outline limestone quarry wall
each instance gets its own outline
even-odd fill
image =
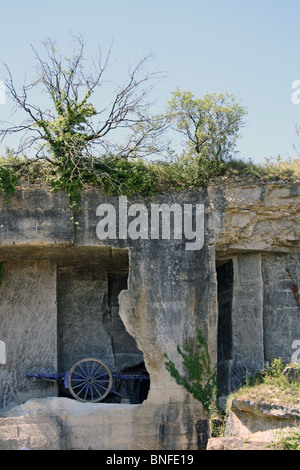
[[[228,184],[224,182],[199,190],[160,194],[151,200],[127,199],[127,207],[133,206],[142,213],[153,204],[204,206],[204,238],[200,243],[200,249],[186,249],[191,237],[186,231],[175,239],[166,239],[151,232],[149,222],[149,237],[135,238],[135,229],[124,236],[123,219],[117,218],[122,210],[120,198],[106,196],[100,190],[88,189],[82,193],[82,209],[73,219],[67,195],[32,186],[18,189],[8,204],[3,196],[0,203],[0,261],[5,261],[5,274],[0,290],[0,340],[5,346],[5,357],[0,364],[0,406],[4,415],[1,421],[4,427],[16,412],[11,408],[30,399],[59,396],[60,392],[55,383],[38,384],[25,378],[27,372],[57,372],[89,353],[102,357],[115,372],[144,363],[150,378],[150,389],[146,400],[124,411],[131,429],[123,448],[181,449],[201,449],[208,428],[205,424],[207,418],[200,403],[195,401],[183,388],[177,385],[165,368],[165,353],[184,372],[176,346],[193,345],[197,328],[201,329],[208,342],[212,362],[218,366],[220,397],[225,396],[244,381],[246,374],[257,371],[265,361],[278,357],[290,361],[295,340],[300,340],[299,286],[300,184],[261,184],[237,182]],[[100,218],[97,208],[108,203],[116,208],[116,238],[100,239],[97,230]],[[99,442],[97,448],[116,448],[122,436],[112,425],[106,444]],[[57,442],[43,445],[49,448],[63,446],[57,436]],[[2,439],[0,422],[0,448],[5,448],[9,439]],[[100,415],[109,404],[95,404]],[[114,405],[122,413],[125,405]],[[134,219],[129,210],[128,223]]]

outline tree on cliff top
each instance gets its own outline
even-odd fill
[[[145,57],[136,66],[129,68],[127,81],[120,86],[114,87],[105,75],[109,68],[110,51],[103,60],[100,50],[96,60],[86,63],[84,55],[85,45],[82,37],[77,37],[72,57],[64,57],[54,41],[50,39],[44,42],[43,56],[34,49],[36,64],[36,78],[28,84],[24,84],[18,92],[10,70],[6,65],[7,75],[5,81],[6,89],[15,106],[15,111],[25,113],[25,119],[18,125],[6,123],[4,128],[0,129],[0,143],[6,141],[7,137],[19,134],[19,147],[9,152],[16,157],[30,155],[30,162],[46,160],[66,180],[79,182],[85,172],[97,178],[97,172],[95,166],[109,155],[116,159],[124,159],[140,157],[161,151],[163,145],[160,140],[160,136],[166,126],[166,120],[164,116],[150,115],[147,98],[155,82],[163,76],[158,72],[144,73],[144,67],[150,57]],[[32,102],[31,91],[38,91],[42,102],[45,95],[48,101],[44,108]],[[93,94],[99,102],[99,111],[91,101]],[[113,134],[117,134],[118,138],[112,141]]]
[[[8,151],[8,156],[0,166],[0,187],[11,195],[18,177],[39,172],[34,163],[46,162],[47,179],[54,189],[66,190],[73,201],[77,198],[84,182],[98,185],[105,190],[121,192],[127,187],[130,192],[153,192],[158,178],[167,173],[171,182],[175,162],[175,173],[180,175],[180,187],[201,185],[221,173],[223,163],[234,149],[245,111],[231,95],[206,94],[203,99],[197,99],[188,91],[175,91],[168,105],[167,112],[160,115],[150,114],[149,94],[157,80],[163,78],[160,72],[144,72],[148,57],[143,58],[137,65],[129,69],[127,80],[120,86],[114,86],[109,79],[110,57],[111,50],[103,59],[100,49],[95,61],[85,59],[85,45],[82,37],[76,37],[72,57],[65,57],[52,39],[43,42],[42,54],[33,48],[36,64],[36,78],[18,90],[8,65],[5,83],[6,89],[15,106],[16,117],[18,124],[6,122],[0,130],[0,143],[7,143],[11,136],[19,136],[17,148]],[[164,131],[172,125],[187,138],[185,152],[169,165],[149,165],[137,158],[159,155],[170,146]]]
[[[13,134],[21,133],[20,146],[14,152],[16,156],[35,149],[35,157],[45,154],[51,159],[61,160],[67,155],[89,156],[98,148],[97,156],[113,154],[119,157],[133,157],[159,151],[153,144],[164,127],[165,122],[162,117],[148,115],[149,105],[146,101],[154,81],[162,77],[160,72],[143,73],[143,68],[150,57],[145,57],[135,66],[129,69],[127,82],[111,91],[103,86],[111,83],[104,77],[109,66],[110,51],[103,60],[100,49],[96,61],[92,61],[92,71],[88,70],[90,63],[86,63],[84,53],[85,45],[82,37],[77,37],[72,57],[64,57],[54,41],[50,39],[43,42],[45,58],[34,49],[36,64],[36,79],[24,86],[17,92],[10,70],[6,65],[8,76],[5,81],[6,88],[17,109],[25,112],[26,118],[20,125],[8,126],[0,130],[0,141]],[[32,89],[36,89],[50,98],[50,106],[44,109],[30,102],[29,95]],[[114,129],[125,129],[129,132],[122,144],[113,144],[111,139]],[[89,101],[96,90],[101,88],[103,102],[99,103],[100,111]],[[111,96],[111,101],[107,104],[107,96]]]
[[[178,89],[171,94],[173,95],[168,104],[168,118],[178,132],[184,135],[186,139],[186,147],[183,156],[189,158],[208,160],[218,163],[225,161],[232,155],[234,148],[239,137],[239,130],[244,124],[243,119],[246,114],[246,109],[237,102],[234,96],[227,93],[223,94],[208,93],[202,98],[197,98],[189,91],[181,91]]]

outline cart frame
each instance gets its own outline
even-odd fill
[[[129,380],[137,379],[140,380],[149,380],[149,376],[145,375],[112,374],[111,370],[104,362],[99,359],[90,357],[77,361],[66,373],[27,373],[25,377],[29,378],[42,379],[52,381],[63,381],[64,385],[75,399],[82,402],[90,402],[94,403],[102,401],[109,393],[113,393],[122,397],[122,398],[126,398],[121,394],[112,389],[114,379]]]

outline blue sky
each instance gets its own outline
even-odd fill
[[[163,109],[175,89],[190,90],[199,98],[207,92],[230,92],[249,110],[245,126],[242,130],[243,138],[239,141],[238,149],[242,158],[262,162],[267,157],[281,155],[284,159],[294,155],[292,144],[298,144],[298,138],[295,133],[295,125],[300,123],[300,104],[292,104],[292,82],[300,80],[299,33],[300,0],[186,0],[182,1],[174,0],[115,0],[110,2],[101,0],[50,0],[39,1],[33,0],[4,2],[0,3],[0,80],[5,72],[1,62],[8,63],[17,83],[23,84],[25,74],[30,79],[33,73],[34,59],[30,44],[39,49],[41,42],[48,37],[55,39],[62,49],[70,50],[71,34],[83,34],[87,41],[87,52],[93,56],[98,43],[105,54],[113,41],[112,56],[116,63],[112,70],[116,81],[124,81],[126,66],[137,62],[146,54],[154,54],[149,67],[166,72],[166,78],[154,89],[153,96],[159,110]],[[4,105],[0,105],[0,120],[4,120],[9,114],[9,101]]]

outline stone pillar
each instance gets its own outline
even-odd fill
[[[297,346],[297,341],[300,340],[300,324],[299,320],[300,310],[300,296],[299,292],[300,278],[300,256],[298,252],[291,254],[269,254],[262,257],[262,273],[264,281],[264,332],[265,354],[265,360],[271,362],[276,358],[280,358],[286,362],[290,362]]]
[[[233,257],[233,288],[232,311],[232,350],[233,354],[230,375],[230,385],[231,391],[243,384],[244,384],[247,374],[252,375],[258,370],[263,367],[264,361],[263,326],[263,286],[261,270],[261,254],[251,254],[249,255],[241,255]]]

